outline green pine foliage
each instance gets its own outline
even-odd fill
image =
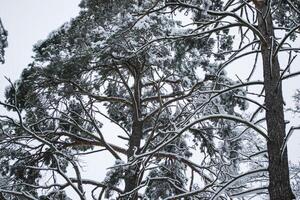
[[[189,123],[209,115],[224,114],[241,117],[236,108],[243,111],[247,109],[246,101],[235,96],[244,96],[247,92],[238,88],[220,94],[214,94],[239,83],[228,78],[225,71],[220,70],[228,57],[225,52],[232,50],[234,38],[227,29],[219,31],[214,35],[208,34],[192,37],[182,37],[186,35],[193,34],[195,30],[185,27],[176,16],[179,12],[171,10],[177,7],[164,7],[166,2],[151,0],[147,1],[127,0],[82,0],[80,14],[51,33],[48,38],[34,45],[34,61],[24,69],[19,80],[6,89],[5,107],[19,116],[15,119],[7,118],[1,119],[2,128],[0,133],[5,145],[1,144],[1,154],[8,155],[0,159],[0,166],[11,185],[10,190],[17,191],[26,191],[35,198],[43,199],[69,199],[66,195],[66,186],[56,185],[45,189],[39,186],[44,184],[44,168],[62,176],[67,174],[67,166],[72,166],[77,173],[79,169],[80,154],[90,152],[99,147],[107,149],[116,161],[114,166],[107,170],[105,179],[99,182],[103,189],[98,193],[99,198],[113,198],[117,195],[124,195],[125,199],[133,198],[133,191],[124,191],[124,186],[131,177],[137,177],[136,186],[144,185],[144,190],[138,195],[146,199],[161,199],[195,190],[200,187],[195,183],[191,183],[188,173],[197,171],[202,182],[208,184],[214,182],[220,187],[239,172],[239,162],[243,160],[237,152],[242,149],[241,138],[230,140],[230,138],[239,136],[240,130],[237,123],[221,119],[208,120],[190,127],[183,133],[178,134],[178,130],[184,129]],[[207,15],[207,10],[222,11],[226,6],[221,0],[205,1],[185,1],[201,5],[201,12],[182,8],[181,12],[188,12],[187,17],[197,21],[195,28],[200,32],[207,30],[202,24],[209,23],[218,18]],[[103,124],[99,118],[104,115],[124,130],[122,137],[129,148],[124,149],[115,144],[106,143],[105,138],[108,133],[102,132]],[[73,181],[72,187],[81,199],[86,199],[84,189],[80,183],[84,179],[77,174],[76,181],[65,178],[68,184]],[[198,167],[190,163],[195,153],[204,157]],[[209,189],[202,194],[204,199],[211,196]],[[135,129],[139,123],[143,124],[139,130]],[[138,143],[130,149],[137,137]],[[150,12],[154,8],[160,8],[155,12]],[[18,180],[21,184],[15,184],[14,180]],[[39,189],[43,190],[43,195],[39,194]],[[56,181],[54,175],[51,180]]]

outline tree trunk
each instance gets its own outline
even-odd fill
[[[129,143],[129,147],[127,155],[128,159],[128,162],[130,162],[130,158],[136,153],[138,152],[140,145],[141,138],[142,132],[143,123],[138,121],[137,121],[133,123],[133,128],[131,137]],[[129,192],[136,188],[138,184],[139,173],[140,163],[139,165],[138,163],[133,166],[130,167],[128,171],[125,175],[126,176],[125,181],[125,193],[128,192]],[[137,193],[132,193],[132,194],[128,196],[127,195],[125,199],[127,199],[136,200],[138,197]]]
[[[258,27],[265,39],[266,43],[262,42],[261,51],[263,63],[265,95],[266,113],[266,119],[268,134],[270,139],[267,144],[269,161],[269,165],[268,169],[269,173],[269,185],[268,189],[270,197],[270,200],[291,200],[295,198],[291,189],[289,175],[289,171],[287,150],[284,151],[282,158],[281,157],[280,150],[284,141],[285,135],[285,125],[283,107],[282,87],[280,80],[280,66],[277,55],[273,56],[272,54],[276,47],[276,43],[272,41],[274,37],[274,32],[272,18],[270,11],[267,4],[263,3],[256,5],[261,14],[258,11]]]
[[[136,71],[134,87],[134,101],[133,112],[132,123],[133,121],[132,128],[132,132],[129,141],[129,147],[127,153],[128,162],[130,162],[130,160],[134,154],[138,153],[140,150],[140,145],[142,137],[143,125],[143,121],[140,121],[141,113],[141,86],[140,71],[137,69]],[[129,168],[125,175],[125,188],[124,192],[127,193],[133,191],[138,185],[140,167],[140,163],[136,163],[136,164],[130,167]],[[138,199],[138,193],[136,192],[132,192],[131,194],[126,196],[123,200],[127,199],[134,200]]]

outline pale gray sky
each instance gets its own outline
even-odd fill
[[[4,89],[8,83],[4,78],[5,75],[13,80],[18,78],[23,68],[24,68],[30,63],[32,54],[32,47],[38,40],[45,39],[49,33],[57,28],[72,17],[75,17],[79,11],[78,3],[79,5],[80,0],[0,0],[0,16],[5,27],[9,34],[8,38],[9,46],[6,50],[6,62],[4,65],[0,65],[0,98],[2,98]]]

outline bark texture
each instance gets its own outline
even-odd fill
[[[133,191],[138,185],[139,172],[140,164],[137,163],[136,165],[130,167],[128,172],[126,173],[125,184],[125,193],[131,192],[131,194],[129,195],[125,198],[123,199],[130,199],[134,200],[138,199],[138,196],[136,192],[133,192],[131,191]],[[136,153],[138,152],[140,145],[141,138],[142,132],[142,128],[143,124],[140,122],[135,122],[133,125],[133,129],[131,138],[129,143],[128,158],[130,163],[130,158]]]
[[[283,107],[282,87],[280,80],[280,66],[277,55],[273,55],[277,44],[273,41],[274,35],[273,22],[271,14],[267,4],[255,5],[261,13],[258,12],[258,27],[267,42],[262,42],[261,51],[263,63],[265,95],[266,113],[266,119],[268,134],[270,139],[267,144],[269,160],[269,185],[268,189],[270,197],[270,200],[290,200],[295,199],[295,197],[290,186],[289,171],[287,149],[283,154],[282,159],[281,157],[280,150],[285,138],[285,125]]]
[[[131,135],[129,141],[129,147],[127,153],[127,157],[129,162],[131,161],[130,160],[134,155],[140,151],[140,145],[142,137],[143,125],[143,121],[140,121],[141,117],[141,69],[137,68],[135,71],[134,75],[135,79],[133,89],[133,112],[132,123],[133,121]],[[136,163],[135,165],[129,167],[129,169],[125,175],[125,188],[124,192],[126,193],[130,193],[131,194],[125,196],[124,200],[127,199],[135,200],[138,199],[138,193],[133,191],[138,185],[140,164]]]

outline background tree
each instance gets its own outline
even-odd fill
[[[8,47],[7,46],[7,31],[5,30],[1,20],[0,18],[0,62],[3,63],[4,63],[4,48]]]

